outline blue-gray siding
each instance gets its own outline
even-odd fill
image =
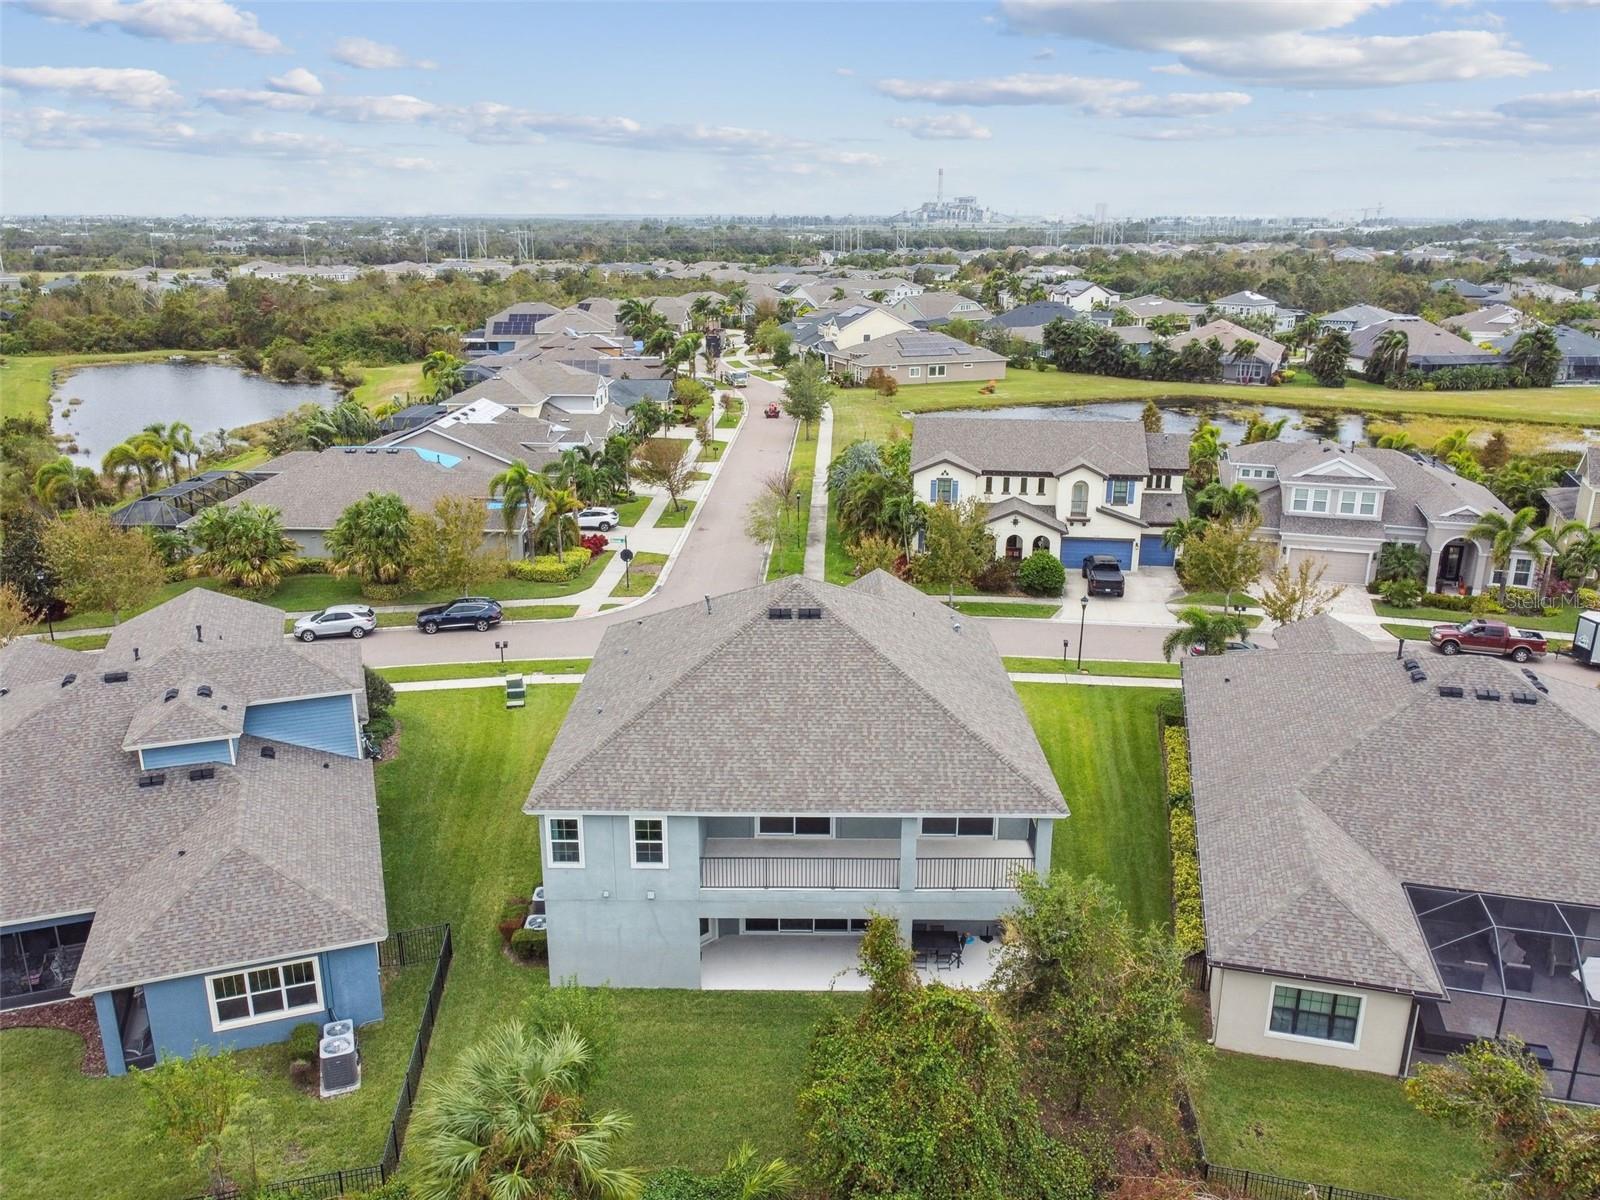
[[[360,757],[359,735],[352,695],[345,694],[249,706],[244,724],[245,733],[258,737],[330,752],[349,757]]]
[[[207,763],[231,763],[229,739],[216,740],[147,749],[140,752],[142,768],[147,770]]]

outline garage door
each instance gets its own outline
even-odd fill
[[[1362,553],[1291,549],[1287,562],[1292,567],[1297,567],[1301,561],[1306,560],[1325,565],[1327,569],[1321,579],[1324,584],[1345,584],[1358,587],[1364,586],[1367,581],[1369,555]]]
[[[1175,548],[1163,545],[1163,535],[1159,533],[1144,533],[1140,539],[1140,566],[1171,566],[1175,560]]]
[[[1131,570],[1133,563],[1133,543],[1131,539],[1105,539],[1069,538],[1062,540],[1060,556],[1064,566],[1070,571],[1081,570],[1083,557],[1094,555],[1107,555],[1116,558],[1122,570]]]

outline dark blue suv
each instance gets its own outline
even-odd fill
[[[482,597],[465,597],[445,605],[434,606],[417,613],[417,627],[426,634],[433,634],[441,629],[458,628],[473,628],[482,632],[501,623],[503,615],[501,606],[497,601]]]

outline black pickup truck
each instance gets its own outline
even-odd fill
[[[1087,582],[1087,590],[1090,595],[1123,597],[1125,588],[1124,577],[1117,559],[1107,555],[1093,555],[1083,557],[1082,573]]]

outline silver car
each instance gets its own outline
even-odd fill
[[[341,605],[328,608],[297,620],[293,628],[293,633],[299,640],[309,643],[323,637],[344,636],[360,639],[376,629],[377,623],[373,608],[360,605]]]
[[[585,508],[577,514],[577,522],[580,530],[596,530],[606,533],[619,523],[619,515],[614,508],[604,507]]]

